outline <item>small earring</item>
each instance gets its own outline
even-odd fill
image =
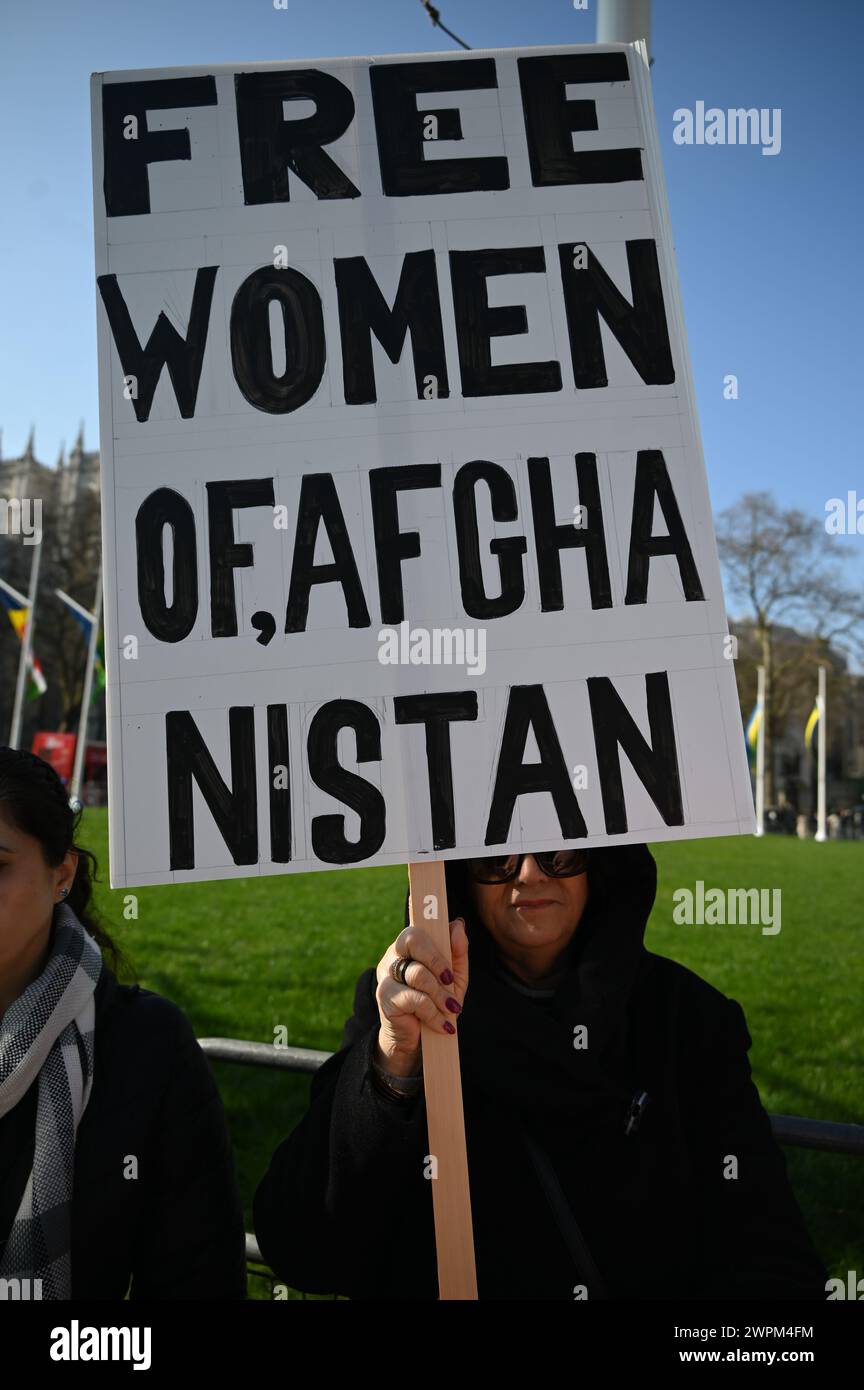
[[[65,898],[69,892],[69,887],[65,887],[60,890],[61,898]]]

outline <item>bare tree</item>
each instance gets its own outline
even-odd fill
[[[864,652],[864,608],[859,591],[843,583],[842,562],[821,522],[796,509],[782,509],[770,492],[748,493],[717,517],[718,550],[725,574],[727,598],[747,605],[759,663],[764,665],[768,716],[765,726],[766,799],[770,805],[775,800],[773,742],[791,710],[799,710],[812,685],[806,677],[821,662],[834,671],[835,682],[847,680],[834,655],[840,651],[859,658]],[[789,641],[789,628],[797,629],[799,640]]]

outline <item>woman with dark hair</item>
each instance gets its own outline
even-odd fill
[[[246,1297],[244,1220],[225,1115],[213,1076],[184,1013],[166,998],[116,979],[124,960],[90,908],[92,853],[74,843],[79,820],[54,769],[33,754],[0,747],[0,1291],[0,1296],[49,1299],[242,1299]]]
[[[296,1289],[360,1298],[435,1299],[438,1293],[422,1070],[421,1023],[458,1037],[478,1288],[480,1299],[825,1299],[827,1273],[810,1240],[748,1066],[749,1035],[742,1008],[680,964],[647,951],[642,938],[656,893],[656,865],[646,845],[452,860],[446,864],[452,971],[422,926],[405,927],[377,964],[361,974],[340,1049],[316,1073],[304,1119],[276,1151],[254,1200],[255,1229],[263,1255],[280,1278]]]

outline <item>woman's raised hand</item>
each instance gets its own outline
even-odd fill
[[[468,941],[464,920],[459,917],[449,923],[452,964],[451,969],[428,932],[417,925],[405,927],[378,963],[376,999],[380,1017],[377,1060],[380,1066],[391,1073],[402,1075],[417,1074],[421,1069],[421,1023],[426,1024],[446,1034],[455,1034],[455,1024],[466,994],[468,982]],[[390,974],[391,963],[397,958],[410,956],[412,961],[405,971],[405,984],[397,983]]]

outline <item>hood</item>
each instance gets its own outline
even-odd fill
[[[472,907],[461,862],[446,861],[449,918],[464,917],[469,940],[469,984],[458,1026],[463,1079],[468,1086],[474,1082],[498,1101],[523,1109],[559,1114],[580,1096],[588,1105],[604,1095],[615,1112],[627,1100],[625,1075],[630,1000],[645,956],[644,932],[656,896],[657,866],[646,844],[591,849],[589,860],[589,902],[566,952],[569,968],[559,983],[549,1010],[513,990],[491,967],[497,957],[497,946]],[[581,1024],[587,1029],[587,1049],[574,1047],[574,1029]]]
[[[589,853],[589,901],[568,948],[567,957],[572,967],[594,970],[602,959],[614,960],[621,966],[643,946],[645,928],[656,898],[657,876],[656,862],[646,844],[593,848]],[[472,962],[484,970],[497,952],[496,944],[474,910],[461,860],[445,861],[449,921],[460,915],[465,920]],[[406,893],[404,924],[409,922],[409,905]]]

